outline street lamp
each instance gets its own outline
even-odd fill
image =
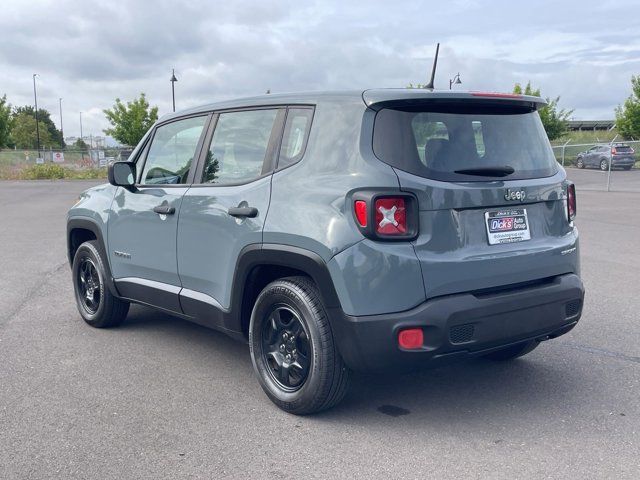
[[[62,99],[60,96],[59,100],[59,104],[60,124],[60,130],[62,139],[61,144],[61,149],[64,145],[64,139],[63,128],[62,109]]]
[[[34,73],[33,76],[34,99],[35,107],[36,132],[37,136],[37,148],[38,152],[37,159],[41,158],[40,155],[40,143],[39,128],[38,109],[37,100],[36,81],[36,77],[40,75]]]
[[[82,111],[79,112],[80,122],[80,139],[83,140],[83,136],[82,119]]]
[[[173,113],[174,111],[175,113],[175,92],[174,88],[175,82],[177,82],[178,81],[175,75],[175,71],[176,70],[172,69],[172,75],[170,79],[172,91]]]
[[[460,79],[460,74],[458,73],[452,78],[454,79],[449,79],[449,87],[450,91],[452,89],[452,85],[455,84],[457,85],[462,83]]]

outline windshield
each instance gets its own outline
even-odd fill
[[[395,167],[420,176],[447,181],[481,181],[499,177],[505,180],[546,177],[555,174],[558,169],[556,160],[537,112],[518,107],[462,106],[458,104],[406,109],[383,109],[376,115],[373,142],[374,152],[378,158]]]

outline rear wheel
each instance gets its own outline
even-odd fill
[[[129,303],[114,296],[109,290],[105,283],[106,276],[104,263],[95,241],[88,241],[79,246],[74,257],[72,271],[76,303],[80,314],[89,325],[99,328],[115,326],[121,323],[128,313]]]
[[[631,170],[632,166],[632,165],[627,166],[623,167],[625,171],[626,170],[628,171]]]
[[[606,171],[609,169],[609,165],[607,160],[605,159],[601,159],[600,164],[600,168],[602,171]]]
[[[527,354],[536,348],[540,343],[536,341],[530,341],[521,343],[499,350],[490,353],[484,356],[486,358],[497,361],[506,361],[514,359],[523,356]]]
[[[249,338],[252,362],[260,383],[267,396],[280,408],[290,413],[301,415],[317,412],[335,406],[344,396],[348,387],[350,373],[337,350],[330,325],[316,286],[307,277],[291,277],[271,282],[259,295],[252,312],[249,330]]]

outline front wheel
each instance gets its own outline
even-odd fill
[[[607,160],[606,159],[602,159],[600,162],[600,168],[602,171],[606,171],[609,169],[609,165]]]
[[[80,314],[89,325],[99,328],[115,326],[121,323],[128,313],[129,303],[114,296],[109,290],[105,281],[106,277],[104,261],[97,246],[96,241],[89,241],[80,245],[75,254],[72,267],[72,271],[76,303]]]
[[[350,374],[337,349],[329,321],[316,286],[307,277],[290,277],[274,281],[267,285],[257,298],[250,320],[249,339],[252,362],[262,388],[273,403],[286,412],[301,415],[314,413],[332,407],[341,401],[347,391]]]
[[[576,164],[577,168],[582,169],[584,169],[585,166],[584,161],[582,158],[578,158]]]

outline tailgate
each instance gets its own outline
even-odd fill
[[[577,234],[573,227],[566,219],[565,172],[561,171],[549,178],[514,181],[455,183],[433,181],[398,170],[401,188],[416,195],[419,203],[420,231],[418,238],[413,242],[416,254],[420,262],[427,298],[463,292],[483,290],[547,279],[565,273],[578,273]],[[512,210],[525,211],[529,238],[509,243],[490,244],[487,223],[487,213]],[[524,201],[505,199],[507,192],[526,192]]]

